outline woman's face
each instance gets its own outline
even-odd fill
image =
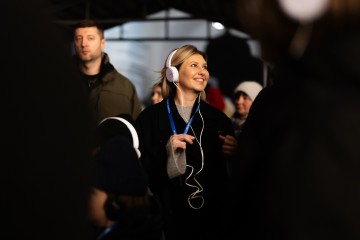
[[[153,89],[151,99],[152,104],[155,104],[163,100],[161,89],[161,87],[159,86],[155,86]]]
[[[235,96],[234,105],[235,103],[235,111],[241,115],[239,116],[246,117],[247,117],[248,114],[253,101],[252,101],[248,95],[242,92],[238,92]]]
[[[203,91],[205,88],[209,79],[209,73],[207,69],[207,64],[205,60],[202,55],[198,54],[194,54],[184,61],[179,70],[179,83],[183,91],[187,92],[192,91],[197,94]]]

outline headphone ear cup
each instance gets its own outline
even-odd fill
[[[313,21],[317,18],[321,16],[326,10],[329,4],[329,0],[278,0],[279,4],[281,8],[285,13],[288,16],[293,19],[302,23],[312,22]]]
[[[177,82],[179,77],[179,73],[177,69],[176,68],[176,67],[171,66],[166,69],[166,77],[169,82]]]
[[[179,77],[179,74],[177,68],[173,66],[171,66],[171,63],[173,55],[177,52],[178,49],[176,49],[171,52],[166,60],[166,77],[169,82],[177,82]]]

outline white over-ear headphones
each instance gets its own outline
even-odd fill
[[[278,0],[280,6],[285,13],[291,18],[302,23],[308,23],[313,21],[319,17],[326,11],[329,4],[329,0]]]
[[[138,158],[140,158],[141,154],[139,148],[139,140],[138,135],[136,131],[136,130],[132,124],[123,118],[117,117],[109,117],[104,119],[97,125],[99,125],[105,121],[109,119],[114,119],[120,121],[126,125],[130,132],[132,137],[133,142],[133,146],[137,154]]]
[[[176,67],[172,66],[171,65],[171,61],[174,54],[176,53],[177,49],[176,49],[170,53],[166,61],[166,65],[167,69],[166,70],[166,77],[169,82],[177,82],[179,77],[179,73]]]

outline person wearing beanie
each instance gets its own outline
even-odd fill
[[[231,118],[236,137],[239,138],[239,136],[241,132],[242,127],[247,118],[251,106],[256,97],[263,87],[258,82],[254,81],[243,81],[235,88],[234,93],[234,99],[235,111]]]
[[[131,117],[122,115],[119,117],[109,117],[100,122],[96,130],[96,136],[97,150],[94,151],[95,165],[92,184],[93,188],[89,203],[90,210],[89,215],[90,221],[95,228],[94,239],[100,240],[123,239],[135,239],[158,240],[162,239],[162,208],[158,199],[152,195],[147,186],[147,178],[139,160],[140,152],[138,149],[138,136],[133,126]]]

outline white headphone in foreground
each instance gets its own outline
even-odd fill
[[[129,130],[132,136],[133,144],[133,146],[135,150],[138,157],[139,159],[141,155],[141,153],[139,149],[139,140],[138,135],[136,131],[136,130],[132,124],[123,118],[117,117],[109,117],[104,119],[97,125],[99,125],[105,121],[109,119],[114,119],[119,121],[125,124]]]
[[[166,77],[169,82],[177,82],[179,77],[179,73],[176,67],[172,66],[171,65],[172,58],[174,54],[175,54],[178,49],[176,49],[170,53],[166,61]]]
[[[280,6],[285,13],[291,18],[302,23],[308,23],[313,21],[322,15],[327,9],[329,4],[329,0],[278,0]]]

